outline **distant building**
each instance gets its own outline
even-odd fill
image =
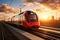
[[[54,16],[52,16],[52,20],[54,20]]]

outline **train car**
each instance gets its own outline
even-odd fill
[[[17,21],[13,24],[21,25],[25,28],[39,28],[40,27],[40,23],[38,21],[38,17],[36,13],[32,11],[27,11],[23,12],[17,15],[12,18],[12,21]]]

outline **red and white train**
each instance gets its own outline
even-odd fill
[[[15,16],[13,16],[12,21],[17,21],[13,24],[21,25],[25,28],[39,28],[40,27],[40,23],[38,21],[38,17],[36,13],[32,11],[27,11],[23,12]]]

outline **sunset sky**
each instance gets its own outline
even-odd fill
[[[23,5],[22,0],[0,0],[0,4],[7,4],[12,7],[18,8]]]
[[[22,8],[23,11],[25,11],[25,10],[31,10],[37,13],[40,18],[43,18],[45,16],[47,18],[49,17],[50,18],[51,16],[54,16],[56,20],[56,16],[57,16],[57,18],[60,17],[60,0],[0,0],[0,6],[2,5],[5,5],[6,8],[2,8],[0,7],[0,8],[5,10],[9,9],[10,12],[14,11],[18,9],[19,10],[19,8]],[[7,4],[8,6],[6,6],[5,4]],[[10,15],[12,15],[11,13]],[[12,9],[13,9],[13,10]],[[12,10],[12,11],[11,10]],[[6,15],[6,14],[5,15]]]

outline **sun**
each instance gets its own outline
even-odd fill
[[[44,20],[48,20],[49,15],[45,14],[41,14],[40,17],[40,19]]]
[[[47,14],[46,16],[45,14],[43,17],[42,15],[42,19],[47,20],[48,18]]]

